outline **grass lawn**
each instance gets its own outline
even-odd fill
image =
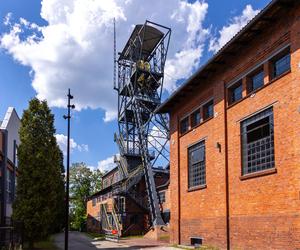
[[[141,238],[145,236],[143,235],[131,235],[129,236],[122,236],[121,239],[128,239]]]
[[[105,238],[105,236],[106,235],[97,233],[89,232],[84,232],[85,235],[93,239],[102,240],[106,239]]]

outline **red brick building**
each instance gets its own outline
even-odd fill
[[[87,230],[91,232],[97,232],[99,233],[112,234],[114,230],[120,236],[145,234],[149,229],[149,207],[147,197],[147,193],[144,180],[142,167],[132,170],[129,176],[133,177],[141,175],[139,179],[129,190],[123,193],[122,188],[132,184],[128,183],[131,179],[123,179],[119,168],[115,167],[110,171],[105,174],[102,178],[102,190],[91,196],[87,203]],[[161,199],[160,203],[161,207],[162,213],[168,224],[170,216],[169,197],[166,193],[168,188],[169,174],[169,169],[162,169],[154,168],[153,171],[158,194]]]
[[[191,77],[159,108],[159,112],[170,112],[170,163],[171,227],[171,242],[178,244],[190,244],[196,242],[225,249],[300,249],[300,49],[300,1],[274,0],[263,10],[210,60]]]

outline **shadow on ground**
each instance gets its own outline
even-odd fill
[[[162,249],[175,249],[171,247],[168,247],[166,243],[153,242],[153,240],[143,239],[145,238],[129,239],[121,240],[118,242],[114,242],[103,240],[95,240],[89,237],[82,233],[78,232],[69,232],[69,249],[74,250],[82,250],[89,249],[87,250],[100,249],[104,249],[113,250],[117,249],[120,250],[125,249],[123,250],[146,249],[157,249],[155,250]],[[57,247],[62,250],[64,249],[64,233],[58,234],[54,236],[54,242]]]

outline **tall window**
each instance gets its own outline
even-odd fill
[[[241,99],[242,99],[242,81],[240,81],[236,84],[235,84],[229,88],[228,94],[229,96],[228,95],[229,104],[231,104]]]
[[[241,123],[242,149],[242,170],[243,174],[247,174],[263,170],[272,168],[275,166],[274,157],[274,139],[273,112],[273,108],[269,108],[249,118]]]
[[[286,72],[289,70],[290,70],[290,54],[289,49],[282,54],[279,54],[281,55],[274,57],[276,58],[272,60],[273,62],[272,67],[273,65],[273,77],[277,77]]]
[[[121,213],[124,213],[125,211],[125,197],[118,197],[118,199],[116,199],[118,211]]]
[[[199,123],[200,125],[201,120],[200,109],[196,110],[196,111],[192,113],[191,118],[191,127],[194,127],[198,125]]]
[[[205,156],[205,141],[201,141],[195,145],[188,148],[188,187],[191,188],[206,184],[206,177]]]
[[[187,117],[183,119],[180,123],[180,130],[181,134],[182,134],[188,131],[189,127],[189,117]]]
[[[214,113],[213,106],[213,100],[212,100],[207,103],[203,105],[203,119],[206,120],[212,117],[213,117]]]
[[[97,199],[95,198],[93,198],[92,201],[92,206],[96,206]]]

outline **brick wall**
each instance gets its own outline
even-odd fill
[[[170,158],[171,238],[172,243],[189,244],[191,236],[201,236],[204,243],[214,245],[222,249],[226,248],[226,200],[225,165],[225,106],[227,112],[228,134],[229,203],[230,225],[230,240],[232,249],[295,249],[300,248],[300,139],[300,78],[300,71],[299,67],[300,59],[300,9],[298,4],[297,8],[289,9],[287,15],[271,24],[273,28],[264,31],[254,40],[237,56],[231,56],[221,70],[216,72],[207,80],[202,81],[188,97],[180,102],[171,112],[170,128],[171,132],[170,147],[171,153]],[[275,161],[276,173],[249,179],[241,180],[241,157],[240,120],[269,105],[273,105],[274,119]],[[234,105],[228,107],[224,100],[224,85],[236,79],[249,69],[268,58],[273,52],[286,44],[290,44],[291,52],[291,71],[278,79],[272,80],[268,78],[269,63],[262,64],[265,71],[264,87],[252,95],[246,95],[246,81],[243,76],[243,99]],[[188,175],[187,152],[188,146],[205,138],[206,152],[206,187],[193,191],[188,191]],[[214,96],[214,109],[215,117],[211,119],[180,137],[178,130],[178,121],[202,103]],[[217,141],[221,146],[221,153],[216,146]]]
[[[95,232],[100,233],[101,231],[101,229],[98,217],[98,213],[100,210],[100,203],[96,203],[95,207],[94,205],[93,207],[92,200],[88,200],[87,203],[87,231],[91,232]]]

